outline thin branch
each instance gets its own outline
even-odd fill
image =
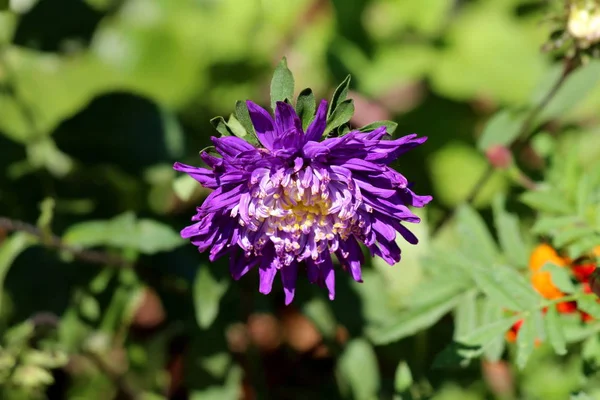
[[[570,75],[579,65],[576,57],[566,60],[562,74],[542,100],[530,111],[527,117],[524,121],[516,137],[510,144],[510,149],[515,152],[520,151],[530,140],[534,136],[536,132],[533,128],[539,115],[554,97]],[[471,204],[485,185],[493,175],[495,168],[489,163],[487,168],[475,184],[466,199],[467,204]],[[453,210],[446,210],[442,217],[433,228],[431,235],[434,235],[449,221],[453,214]]]
[[[82,261],[95,264],[100,264],[108,266],[123,267],[129,268],[133,267],[133,263],[121,257],[104,252],[84,249],[64,243],[60,237],[50,234],[50,235],[33,225],[23,222],[0,216],[0,231],[12,232],[14,231],[25,232],[39,239],[41,245],[45,247],[64,251],[70,254],[75,258]]]

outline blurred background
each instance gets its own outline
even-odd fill
[[[523,0],[0,0],[0,355],[0,391],[2,399],[371,399],[382,398],[489,399],[565,399],[581,384],[577,354],[557,360],[550,349],[538,349],[523,372],[506,362],[475,362],[464,368],[431,369],[433,359],[453,340],[452,294],[424,288],[434,265],[423,257],[436,252],[435,243],[452,247],[457,236],[450,223],[430,237],[429,231],[466,199],[489,165],[480,139],[488,121],[500,109],[523,110],[538,102],[562,68],[559,58],[540,51],[550,34],[546,1]],[[380,119],[398,122],[395,136],[413,133],[430,137],[427,143],[402,157],[397,168],[413,182],[415,191],[435,198],[413,230],[421,240],[418,246],[403,245],[403,261],[392,268],[375,259],[365,266],[363,285],[338,272],[336,301],[330,303],[321,289],[301,282],[293,305],[285,308],[280,283],[268,297],[258,294],[256,270],[235,283],[229,276],[227,259],[213,263],[178,236],[208,192],[171,169],[175,161],[201,166],[198,154],[216,133],[209,119],[232,114],[237,100],[250,99],[265,106],[269,105],[269,84],[274,67],[284,55],[296,80],[296,93],[309,86],[318,98],[327,98],[349,73],[356,112],[350,124],[358,127]],[[600,156],[597,119],[600,104],[599,65],[592,63],[545,116],[561,118],[516,156],[533,179],[543,179],[557,124],[573,132],[578,162],[583,166]],[[491,222],[491,202],[501,193],[526,222],[535,214],[512,198],[523,190],[506,173],[496,170],[472,201],[486,222]],[[404,329],[390,340],[372,340],[372,332],[394,320]],[[426,307],[406,317],[412,300]],[[530,234],[522,242],[531,247],[535,240]],[[426,301],[435,294],[440,300],[433,306]]]

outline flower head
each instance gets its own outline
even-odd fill
[[[572,37],[579,41],[584,48],[600,41],[600,4],[595,0],[581,0],[577,1],[574,1],[570,6],[567,28]]]
[[[362,243],[375,255],[392,264],[400,261],[401,251],[396,242],[396,234],[400,233],[409,243],[416,244],[418,239],[404,226],[402,222],[419,223],[419,218],[409,210],[408,206],[423,207],[432,197],[416,195],[405,177],[388,166],[407,151],[423,143],[427,139],[413,134],[394,140],[385,140],[386,128],[382,126],[369,132],[352,131],[342,136],[322,139],[327,123],[327,102],[322,100],[312,121],[304,132],[301,121],[293,107],[285,102],[276,102],[274,118],[264,109],[250,101],[246,103],[254,130],[262,147],[256,147],[235,136],[212,137],[219,158],[204,151],[200,156],[210,169],[198,168],[178,163],[173,168],[188,174],[206,187],[214,190],[197,210],[193,224],[182,230],[182,236],[189,239],[201,251],[210,250],[210,261],[225,255],[230,257],[230,268],[234,279],[238,279],[254,267],[259,267],[260,293],[270,293],[275,276],[279,273],[284,288],[286,305],[293,300],[298,269],[305,269],[310,282],[327,287],[331,300],[335,294],[333,254],[356,281],[361,281]]]

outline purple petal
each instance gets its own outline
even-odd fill
[[[244,275],[251,269],[258,264],[261,258],[254,257],[250,258],[246,257],[242,251],[237,251],[239,252],[233,254],[230,259],[230,272],[234,280],[238,280]]]
[[[306,258],[307,275],[308,275],[309,282],[314,284],[318,282],[319,278],[319,269],[318,265],[314,263],[313,259],[308,258],[307,260]]]
[[[275,117],[275,124],[278,135],[282,135],[287,132],[294,131],[300,136],[302,136],[302,127],[301,122],[293,107],[289,104],[285,102],[278,101],[276,102]]]
[[[216,188],[218,185],[215,179],[213,171],[208,170],[204,168],[199,168],[176,162],[173,167],[176,171],[184,172],[197,181],[203,186],[207,188]]]
[[[280,269],[280,273],[285,295],[285,304],[288,305],[292,302],[295,294],[295,288],[297,276],[297,272],[298,266],[296,262],[293,262],[291,265],[285,266]]]
[[[326,126],[327,102],[326,100],[322,100],[319,106],[315,117],[311,123],[308,127],[305,136],[305,141],[319,141],[322,136]]]
[[[211,139],[215,145],[217,152],[221,154],[224,158],[229,159],[234,159],[238,158],[240,154],[249,151],[255,153],[257,152],[257,149],[244,140],[234,136],[225,136],[223,137],[211,137]]]
[[[259,272],[259,280],[260,278],[259,292],[264,294],[268,294],[271,292],[274,279],[277,272],[277,268],[275,267],[275,263],[276,257],[272,261],[265,266],[264,263],[260,265]]]
[[[275,126],[271,115],[264,109],[253,102],[248,100],[246,103],[247,105],[250,117],[258,138],[262,145],[267,149],[271,151],[273,150],[273,146],[276,136]]]
[[[426,195],[425,196],[417,195],[410,189],[406,188],[403,193],[400,193],[400,197],[402,197],[404,203],[416,207],[422,207],[429,203],[432,199],[432,196]]]
[[[330,153],[330,149],[321,142],[310,141],[305,144],[303,148],[303,152],[304,156],[312,160],[314,160],[327,155]]]
[[[364,257],[360,246],[354,237],[351,236],[348,240],[341,242],[339,249],[336,254],[340,263],[350,270],[351,275],[356,282],[362,282],[362,276],[361,265],[364,260]]]
[[[319,264],[321,275],[327,288],[329,292],[329,299],[334,301],[335,295],[335,276],[334,272],[333,265],[331,258],[328,254],[326,254],[321,264]]]

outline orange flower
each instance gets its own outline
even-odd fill
[[[548,244],[540,244],[535,248],[530,257],[529,264],[529,268],[532,274],[530,279],[533,287],[546,299],[555,299],[563,297],[565,295],[552,283],[551,274],[547,271],[540,271],[543,266],[547,263],[551,263],[562,267],[566,266],[565,260],[559,256],[557,252]]]
[[[529,267],[530,271],[534,272],[538,272],[547,262],[552,263],[559,266],[565,266],[566,264],[565,260],[558,255],[558,253],[549,245],[544,243],[537,246],[533,251],[530,256],[529,263]]]
[[[532,274],[531,279],[532,286],[545,298],[550,300],[557,299],[564,297],[564,293],[561,292],[553,283],[551,278],[551,274],[547,271],[540,271]]]

